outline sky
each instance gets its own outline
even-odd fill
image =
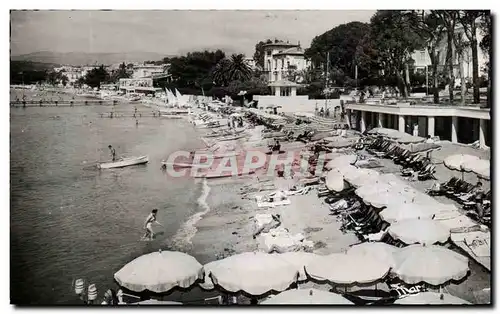
[[[262,40],[276,38],[295,43],[300,42],[302,47],[307,48],[314,37],[338,25],[354,21],[368,22],[375,11],[363,10],[342,11],[338,10],[268,11],[223,11],[219,10],[201,11],[180,11],[176,10],[150,11],[113,11],[11,11],[11,55],[25,54],[39,51],[111,53],[122,52],[152,52],[167,55],[176,55],[199,49],[210,49],[219,48],[231,53],[243,53],[250,58],[253,54],[256,43]]]

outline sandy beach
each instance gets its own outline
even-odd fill
[[[206,201],[208,208],[196,218],[197,222],[193,225],[195,233],[191,241],[191,247],[202,263],[249,251],[265,251],[261,237],[252,238],[255,226],[253,217],[258,214],[280,214],[281,227],[285,227],[292,234],[303,234],[306,240],[312,241],[314,245],[312,252],[321,255],[343,252],[361,241],[352,233],[344,233],[340,231],[341,223],[335,216],[331,215],[327,204],[317,196],[317,191],[314,187],[308,194],[290,196],[291,205],[265,209],[258,208],[254,196],[275,190],[287,190],[294,184],[292,179],[259,177],[255,175],[242,178],[229,178],[208,180],[209,191]],[[462,283],[449,285],[444,289],[454,295],[473,303],[482,303],[475,295],[476,291],[490,287],[491,278],[490,273],[471,258],[470,260],[471,275]],[[439,182],[445,182],[453,176],[461,176],[460,172],[450,170],[443,165],[442,160],[447,156],[458,153],[469,153],[485,159],[489,157],[489,151],[475,149],[462,145],[458,145],[443,141],[441,150],[433,152],[432,158],[437,170],[435,175]],[[382,166],[376,170],[381,172],[399,174],[401,167],[386,159],[379,159]],[[434,181],[407,181],[411,186],[423,192],[432,185]],[[331,290],[331,285],[308,282],[300,285],[306,287],[312,287],[324,290]],[[264,191],[253,193],[241,193],[250,185],[257,187],[267,187]],[[463,177],[469,182],[474,182],[478,179],[474,174],[466,173]],[[438,201],[445,203],[454,203],[445,197],[438,197]],[[490,188],[489,181],[484,182],[486,191]],[[369,155],[366,151],[360,154]]]

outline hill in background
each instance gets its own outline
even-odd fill
[[[30,61],[34,63],[40,63],[55,64],[79,66],[82,65],[105,64],[106,65],[120,63],[122,62],[129,63],[161,60],[165,57],[170,57],[159,53],[143,52],[119,53],[88,53],[76,52],[64,53],[45,51],[41,51],[22,55],[11,56],[11,61]]]

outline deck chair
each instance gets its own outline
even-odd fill
[[[429,179],[433,179],[435,180],[434,174],[436,170],[434,169],[436,168],[435,165],[429,164],[423,169],[423,170],[418,173],[418,180],[421,181],[425,181]]]

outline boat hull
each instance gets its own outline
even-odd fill
[[[237,175],[229,173],[204,173],[196,175],[195,178],[200,178],[213,179],[220,178],[235,177],[252,174],[255,173],[255,170],[251,170],[251,171],[243,173],[244,172],[239,172]]]
[[[128,158],[113,162],[101,163],[99,166],[100,170],[101,169],[121,168],[125,167],[143,164],[145,164],[149,162],[148,156],[142,156],[140,157],[136,157]]]

